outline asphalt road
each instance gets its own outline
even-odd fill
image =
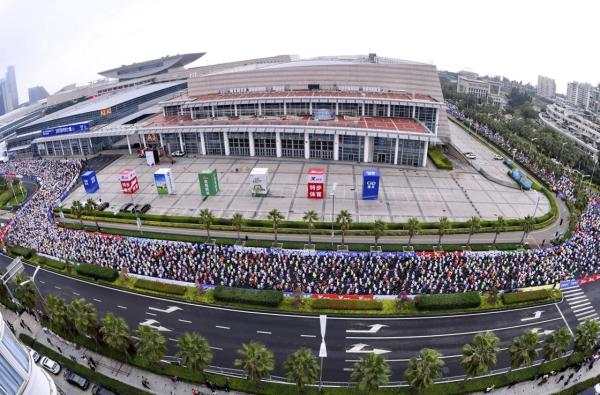
[[[444,316],[397,318],[370,318],[328,317],[326,340],[328,355],[324,361],[323,380],[330,383],[347,381],[353,362],[369,352],[381,352],[390,363],[393,373],[392,382],[402,381],[408,359],[426,347],[435,348],[443,354],[446,365],[443,372],[446,379],[464,374],[459,363],[460,348],[478,332],[492,329],[501,340],[501,351],[496,371],[508,368],[508,355],[506,349],[513,337],[520,335],[523,331],[537,328],[542,339],[554,330],[567,325],[574,331],[579,319],[572,310],[580,310],[581,302],[589,301],[593,314],[600,306],[600,282],[570,289],[572,301],[507,311]],[[36,283],[43,294],[56,294],[67,300],[82,297],[95,304],[101,316],[110,311],[126,319],[131,329],[143,324],[158,328],[169,340],[166,360],[174,359],[177,338],[187,331],[196,331],[207,338],[214,350],[214,370],[222,369],[234,372],[234,359],[241,344],[253,340],[261,341],[274,351],[278,366],[274,376],[283,376],[282,363],[289,354],[301,347],[308,347],[318,354],[320,342],[319,318],[315,316],[253,312],[209,306],[202,306],[131,293],[89,283],[41,269],[36,278]],[[0,255],[0,265],[5,266],[11,259]],[[30,275],[34,268],[26,265],[26,270]]]

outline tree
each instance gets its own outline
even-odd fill
[[[138,325],[137,334],[139,338],[139,342],[137,348],[137,354],[141,361],[148,366],[160,361],[166,352],[166,340],[164,336],[155,329],[144,325]]]
[[[177,355],[181,358],[182,364],[190,370],[202,372],[207,368],[212,361],[213,355],[208,342],[205,338],[196,333],[185,332],[183,336],[181,336],[178,342],[178,346],[179,350]]]
[[[536,347],[539,340],[539,336],[537,333],[530,331],[526,331],[525,333],[513,339],[512,343],[509,347],[509,351],[511,363],[511,368],[517,368],[530,365],[534,362],[537,355]]]
[[[302,216],[302,220],[307,224],[309,238],[308,239],[309,244],[313,243],[312,242],[312,232],[315,226],[315,222],[317,222],[319,218],[318,214],[313,210],[312,209],[306,212],[305,212],[303,218]]]
[[[442,217],[439,219],[438,228],[438,233],[439,237],[438,244],[441,245],[442,237],[449,231],[451,227],[451,223],[447,217]]]
[[[520,244],[521,243],[522,245],[527,235],[533,230],[534,224],[534,220],[532,216],[529,215],[524,218],[522,226],[523,234]]]
[[[471,343],[464,345],[462,349],[462,354],[460,362],[466,373],[467,377],[473,377],[487,373],[497,362],[497,358],[499,339],[493,332],[487,331],[475,335]]]
[[[69,318],[66,305],[63,299],[52,294],[49,294],[46,300],[46,306],[47,312],[50,318],[51,323],[53,327],[56,331],[61,332],[66,330],[69,323]]]
[[[237,233],[237,239],[239,243],[240,237],[240,233],[242,228],[245,221],[243,215],[240,213],[235,213],[232,217],[231,222],[232,226],[236,229]]]
[[[251,341],[251,342],[242,344],[242,348],[238,350],[239,358],[234,361],[235,366],[244,370],[246,373],[248,380],[255,384],[259,383],[261,379],[274,370],[275,364],[274,354],[262,343]]]
[[[278,209],[272,209],[268,214],[268,220],[271,221],[273,227],[275,243],[278,239],[278,229],[279,225],[285,218]]]
[[[16,285],[14,296],[26,309],[30,311],[34,309],[37,303],[37,293],[35,289],[34,285],[31,280],[28,281],[26,277],[21,275],[16,275],[13,280]]]
[[[126,359],[128,355],[129,339],[130,334],[128,325],[124,319],[111,313],[107,313],[102,320],[102,324],[100,331],[106,344],[114,350],[124,350]]]
[[[81,226],[83,227],[82,217],[83,213],[83,206],[79,200],[76,200],[72,202],[71,207],[71,211],[80,222]]]
[[[67,307],[67,311],[70,318],[79,334],[84,335],[96,330],[98,323],[97,311],[93,304],[88,302],[82,298],[73,299]]]
[[[418,232],[421,227],[421,225],[417,218],[413,217],[410,217],[407,223],[407,228],[409,235],[409,240],[408,242],[410,246],[412,243],[412,239]]]
[[[388,362],[384,359],[382,355],[372,353],[362,357],[359,361],[354,364],[351,376],[351,380],[356,383],[359,390],[364,393],[374,393],[379,387],[388,383],[391,372]]]
[[[95,210],[96,210],[97,206],[96,202],[93,199],[89,198],[85,203],[83,206],[82,210],[84,215],[89,215],[87,216],[93,215]],[[99,229],[99,226],[97,220],[95,220],[96,228]]]
[[[493,243],[496,246],[497,238],[500,232],[503,232],[507,225],[507,223],[503,216],[498,216],[498,217],[494,225],[495,235]]]
[[[296,383],[299,393],[302,393],[306,386],[314,383],[317,379],[319,371],[319,365],[316,358],[310,349],[306,348],[300,348],[288,357],[284,364],[287,378]]]
[[[208,209],[202,209],[199,214],[199,218],[200,222],[204,227],[207,233],[207,238],[210,238],[210,229],[215,220],[215,218],[211,211]]]
[[[342,237],[342,245],[346,244],[345,243],[345,236],[351,225],[352,221],[352,217],[350,213],[346,210],[341,210],[336,219],[336,222],[340,228]]]
[[[418,356],[410,359],[405,373],[405,377],[411,387],[420,392],[430,387],[436,379],[440,378],[442,374],[442,369],[445,364],[441,358],[441,354],[437,350],[426,348],[421,350]]]
[[[471,238],[474,233],[477,233],[481,226],[481,221],[479,217],[475,216],[473,216],[468,220],[466,224],[469,229],[469,235],[467,243],[467,245],[470,245]]]
[[[562,355],[567,349],[573,338],[571,334],[566,327],[562,327],[551,334],[546,338],[544,343],[543,350],[543,355],[545,360],[548,361],[561,357]]]
[[[379,238],[383,236],[385,233],[387,229],[387,224],[381,220],[377,219],[373,224],[373,226],[371,232],[374,238],[375,243],[376,247],[378,244]]]
[[[598,321],[589,319],[584,322],[578,325],[576,330],[575,337],[575,351],[579,352],[585,355],[590,355],[593,351],[597,343],[598,335],[600,332],[600,324]]]

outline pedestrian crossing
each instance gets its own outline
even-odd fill
[[[580,323],[590,319],[595,320],[600,322],[600,317],[591,303],[579,285],[573,285],[562,289],[564,297],[578,321]]]

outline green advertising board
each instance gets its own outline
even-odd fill
[[[212,196],[216,195],[219,191],[219,187],[218,178],[216,170],[210,170],[206,169],[208,170],[204,170],[198,174],[198,178],[201,194],[204,196]]]

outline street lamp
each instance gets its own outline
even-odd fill
[[[34,286],[40,296],[40,298],[45,306],[45,300],[37,285],[36,281],[35,283],[35,278],[41,266],[38,265],[35,270],[32,276],[28,279],[20,283],[19,286],[23,286],[31,282]]]
[[[334,182],[332,188],[330,195],[332,198],[331,222],[331,243],[333,249],[334,241],[334,220],[335,200],[335,193],[337,185],[337,182]]]
[[[321,315],[319,316],[321,336],[321,341],[319,353],[320,363],[320,371],[319,388],[319,392],[321,391],[323,382],[322,378],[323,374],[323,361],[327,356],[327,352],[325,340],[326,328],[327,319],[327,315]]]

